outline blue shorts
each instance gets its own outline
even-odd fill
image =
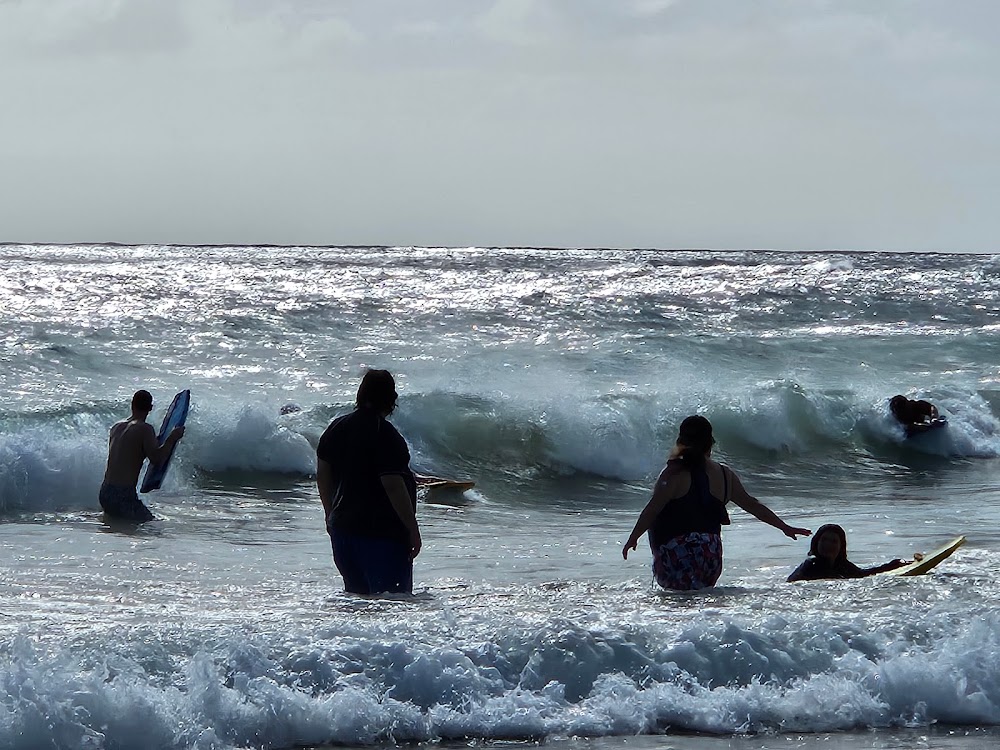
[[[331,539],[334,561],[344,581],[345,591],[358,594],[411,593],[413,568],[409,546],[396,540],[358,535],[353,533],[328,529]]]
[[[99,499],[100,504],[107,515],[119,519],[137,522],[144,522],[154,520],[154,516],[148,508],[139,500],[134,486],[124,486],[104,484],[100,488]]]

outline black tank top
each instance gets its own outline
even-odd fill
[[[669,501],[657,517],[650,532],[650,540],[656,547],[675,537],[693,533],[721,533],[721,525],[730,525],[730,520],[723,500],[718,499],[711,494],[706,467],[702,466],[691,471],[691,486],[684,496]],[[724,498],[729,495],[729,481],[728,472],[723,467]]]

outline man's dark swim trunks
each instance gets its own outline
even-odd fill
[[[99,501],[105,513],[109,516],[120,519],[138,522],[143,522],[154,520],[153,514],[138,498],[136,491],[134,487],[107,484],[103,484],[100,490]]]

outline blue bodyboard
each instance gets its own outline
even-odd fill
[[[184,426],[190,405],[190,390],[184,390],[176,395],[168,408],[157,437],[158,442],[161,446],[167,436],[177,427]],[[163,464],[154,465],[149,463],[140,488],[142,494],[161,487],[176,448],[176,444]]]

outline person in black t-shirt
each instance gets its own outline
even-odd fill
[[[911,561],[896,559],[882,565],[869,568],[860,568],[848,559],[846,534],[843,528],[836,524],[825,524],[819,528],[811,540],[809,557],[790,574],[787,581],[792,582],[806,580],[861,578],[896,569]]]
[[[409,467],[409,450],[403,437],[386,419],[395,408],[398,396],[392,375],[386,370],[370,370],[364,375],[357,394],[355,411],[334,420],[321,437],[317,449],[317,483],[332,544],[334,561],[343,578],[346,591],[359,594],[411,593],[413,560],[420,551],[422,542],[416,518],[416,481]]]

